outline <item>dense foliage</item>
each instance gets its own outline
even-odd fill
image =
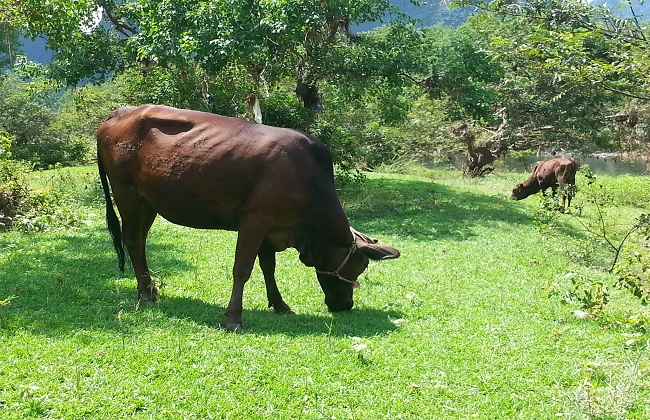
[[[407,158],[432,158],[467,148],[452,129],[462,121],[476,134],[476,143],[486,143],[499,151],[546,148],[645,150],[649,135],[647,27],[635,17],[620,19],[603,7],[593,7],[579,1],[460,1],[456,4],[478,7],[479,12],[458,27],[416,27],[387,0],[286,1],[206,2],[195,0],[181,2],[141,0],[130,2],[79,1],[2,1],[0,21],[5,29],[0,58],[13,65],[3,70],[2,98],[14,98],[2,105],[0,127],[11,140],[13,157],[44,166],[81,160],[96,126],[113,107],[126,104],[157,103],[233,115],[304,130],[319,136],[332,150],[339,166],[347,171]],[[42,66],[19,59],[13,46],[15,34],[23,32],[32,37],[43,36],[55,54],[51,64]],[[381,21],[389,24],[355,34],[355,25]],[[27,116],[35,122],[28,129],[18,123]],[[6,73],[13,68],[28,80]],[[75,87],[84,84],[61,95],[61,86]]]
[[[12,158],[31,162],[37,166],[44,167],[63,162],[72,162],[85,159],[90,147],[88,130],[84,130],[75,132],[74,124],[68,124],[64,121],[68,113],[63,109],[56,109],[57,92],[47,85],[39,82],[24,82],[14,74],[8,73],[0,76],[0,130],[5,133],[9,150]]]

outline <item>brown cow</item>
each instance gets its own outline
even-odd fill
[[[551,160],[543,161],[538,163],[529,179],[522,183],[517,185],[512,191],[511,199],[520,200],[525,198],[540,191],[545,195],[545,191],[550,187],[554,197],[559,183],[562,193],[562,208],[567,202],[567,207],[570,206],[572,195],[567,192],[567,185],[575,185],[575,178],[578,167],[576,160],[572,158],[556,158]]]
[[[297,249],[304,264],[315,268],[328,308],[332,311],[350,310],[353,305],[353,287],[359,286],[355,279],[366,269],[369,259],[380,260],[398,258],[399,250],[376,244],[375,240],[351,229],[335,191],[331,157],[325,146],[315,138],[294,130],[267,126],[225,116],[161,106],[145,105],[118,109],[98,128],[97,138],[99,171],[107,204],[107,220],[122,271],[124,267],[124,243],[130,257],[138,284],[139,298],[144,301],[157,301],[158,292],[150,276],[145,255],[145,245],[148,232],[157,214],[173,223],[195,228],[238,231],[233,276],[233,289],[222,326],[230,330],[242,329],[242,299],[244,286],[250,275],[257,256],[264,276],[269,306],[279,313],[293,313],[280,295],[275,278],[275,253],[290,247]],[[107,176],[122,220],[122,228],[112,205]]]

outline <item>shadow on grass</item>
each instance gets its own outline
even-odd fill
[[[22,235],[0,238],[0,250],[7,253],[0,261],[0,299],[16,296],[9,305],[0,307],[0,328],[6,330],[25,329],[44,335],[70,334],[74,330],[112,329],[119,331],[118,313],[134,314],[140,311],[135,298],[136,283],[130,268],[123,275],[119,271],[108,233],[102,226],[61,233]],[[479,234],[483,225],[495,222],[522,225],[532,223],[532,216],[527,209],[507,199],[507,195],[478,193],[421,180],[376,179],[368,179],[362,190],[346,192],[341,196],[348,215],[357,229],[388,234],[416,240],[463,240]],[[244,308],[244,321],[252,333],[260,334],[317,335],[321,334],[367,336],[385,333],[395,328],[390,319],[401,318],[396,311],[361,308],[338,314],[281,316],[273,314],[271,310]],[[217,328],[225,307],[193,298],[164,296],[161,303],[150,308],[151,314],[168,319],[184,320],[211,328]],[[188,252],[162,240],[148,243],[148,255],[156,255],[156,269],[167,274],[188,272],[193,266],[177,256]]]
[[[509,199],[505,193],[491,195],[459,189],[429,181],[419,180],[399,180],[379,178],[368,179],[360,191],[345,191],[341,197],[348,216],[357,229],[408,237],[420,240],[463,240],[476,235],[475,228],[491,223],[498,222],[521,225],[530,225],[534,220],[528,211]]]
[[[353,336],[365,337],[383,334],[396,328],[391,320],[400,318],[399,312],[394,310],[383,310],[367,308],[354,308],[350,311],[338,313],[326,313],[324,309],[322,314],[304,314],[284,315],[274,313],[272,309],[243,308],[243,321],[246,327],[245,332],[260,335],[286,334],[291,336],[314,335]],[[211,304],[197,299],[182,297],[163,297],[162,302],[155,306],[168,317],[190,322],[210,328],[220,328],[218,323],[222,320],[225,306]]]
[[[42,233],[6,236],[0,236],[0,250],[3,254],[0,260],[0,299],[10,298],[10,303],[0,308],[0,329],[25,329],[43,334],[54,335],[76,329],[104,328],[114,323],[117,312],[123,308],[136,305],[136,282],[129,266],[123,274],[118,270],[117,258],[107,231],[99,226],[61,233]],[[167,255],[167,271],[184,271],[190,266],[176,257],[173,251],[168,245],[152,244],[147,248],[153,253]],[[130,280],[127,285],[119,281],[126,278]]]
[[[68,336],[84,331],[103,330],[122,334],[125,330],[123,320],[130,319],[129,330],[146,328],[150,318],[181,320],[217,330],[225,309],[225,305],[209,303],[195,298],[166,296],[163,287],[160,305],[139,305],[136,296],[136,281],[130,267],[122,274],[117,267],[117,261],[107,230],[97,227],[75,231],[66,235],[51,233],[0,237],[0,249],[6,256],[0,260],[0,300],[11,298],[9,304],[0,307],[0,331],[12,333],[18,330],[55,337]],[[389,320],[399,315],[390,311],[370,309],[356,309],[348,313],[336,314],[283,316],[275,314],[271,309],[249,309],[245,307],[243,316],[249,332],[260,334],[315,335],[321,334],[367,336],[385,333],[395,327]],[[168,275],[190,271],[192,266],[177,257],[179,251],[171,245],[159,242],[147,244],[149,255],[156,255],[157,268]]]

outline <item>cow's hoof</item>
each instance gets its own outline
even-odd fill
[[[274,305],[270,304],[269,306],[273,307],[276,314],[291,315],[295,315],[295,312],[291,310],[289,306],[284,303],[276,305]]]
[[[139,294],[139,298],[140,302],[145,303],[158,303],[159,299],[158,298],[158,293],[156,289],[153,289],[153,290],[142,293]]]
[[[275,310],[276,315],[277,314],[284,315],[296,315],[296,313],[292,310],[288,308],[286,309],[288,310]]]
[[[240,321],[235,321],[226,319],[220,323],[220,326],[226,330],[233,332],[243,332],[245,328],[244,327],[243,323]]]

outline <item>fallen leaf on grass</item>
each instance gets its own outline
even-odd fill
[[[360,352],[364,351],[367,347],[367,344],[363,343],[354,343],[352,346],[352,347],[355,351]]]
[[[594,318],[594,315],[580,310],[575,310],[574,309],[573,314],[576,318],[583,319],[590,319]]]

